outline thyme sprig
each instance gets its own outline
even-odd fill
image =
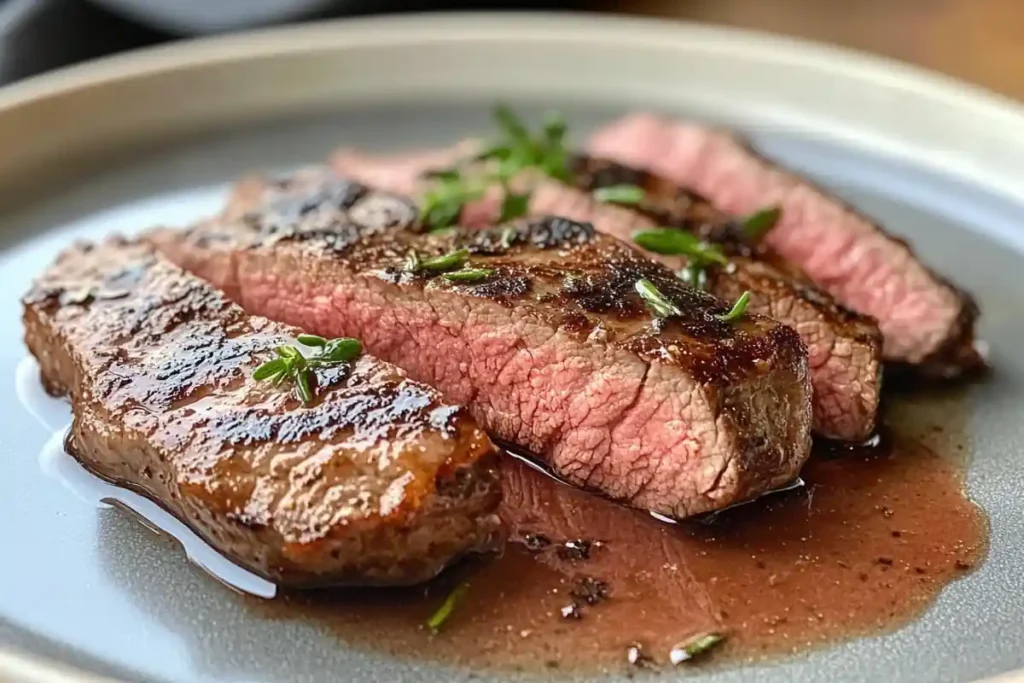
[[[300,344],[317,349],[316,355],[306,357],[296,346],[283,345],[273,348],[277,358],[260,365],[253,373],[253,378],[258,381],[269,381],[276,385],[289,381],[294,382],[296,392],[303,404],[313,401],[312,378],[313,369],[319,367],[333,367],[352,360],[360,354],[362,349],[360,342],[352,338],[342,338],[328,339],[315,335],[301,334],[296,338]]]
[[[634,285],[634,289],[659,318],[666,318],[683,315],[681,309],[658,289],[653,283],[641,277]],[[727,313],[712,316],[719,321],[728,323],[736,321],[744,316],[750,299],[750,292],[745,290]]]
[[[745,236],[750,241],[755,242],[761,238],[775,226],[781,217],[781,208],[776,206],[762,209],[739,220]]]

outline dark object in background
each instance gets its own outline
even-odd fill
[[[71,63],[109,53],[157,42],[162,39],[160,35],[132,24],[77,0],[0,0],[0,83],[6,83]]]

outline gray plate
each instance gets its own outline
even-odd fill
[[[991,345],[994,378],[969,391],[970,493],[990,514],[992,548],[980,570],[947,588],[923,617],[906,628],[777,663],[705,672],[707,681],[968,681],[1024,667],[1024,419],[1024,302],[1021,298],[1024,247],[1024,117],[1008,103],[902,66],[807,45],[698,27],[587,17],[487,16],[345,22],[159,49],[60,73],[0,92],[0,204],[0,268],[5,284],[0,301],[0,371],[12,384],[23,356],[18,298],[34,275],[74,236],[135,231],[159,222],[182,223],[213,210],[230,179],[252,168],[283,168],[323,158],[329,147],[342,142],[385,148],[442,143],[487,127],[488,105],[499,96],[535,109],[542,103],[565,109],[579,135],[630,106],[691,114],[744,127],[772,155],[803,170],[914,241],[925,258],[975,292],[984,310],[981,334]],[[53,433],[34,420],[12,390],[0,402],[0,643],[110,677],[178,681],[447,681],[468,679],[468,673],[354,650],[311,623],[264,621],[245,609],[237,596],[189,564],[179,549],[116,509],[96,509],[45,473],[38,456]],[[0,651],[0,675],[35,681],[66,679],[41,660]]]

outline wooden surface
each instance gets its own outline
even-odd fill
[[[921,65],[1024,100],[1024,0],[593,0],[591,7],[610,11],[689,19],[791,35],[873,52]]]

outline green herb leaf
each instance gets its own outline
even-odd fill
[[[470,268],[447,273],[442,276],[448,281],[457,282],[477,282],[486,279],[495,273],[494,269],[486,268]]]
[[[469,257],[469,253],[468,249],[463,248],[444,255],[430,258],[420,261],[418,270],[422,270],[436,273],[440,273],[452,270],[462,266]]]
[[[299,397],[303,403],[308,403],[312,401],[313,395],[310,385],[309,378],[309,372],[304,368],[300,369],[296,368],[294,372],[294,376],[297,392]]]
[[[507,105],[503,103],[498,103],[494,109],[494,115],[503,133],[508,137],[510,142],[517,143],[529,142],[530,138],[528,128],[519,116]]]
[[[327,342],[325,338],[317,335],[303,334],[297,335],[297,341],[305,346],[316,347],[323,347]]]
[[[643,201],[645,194],[644,190],[640,187],[635,185],[622,184],[598,188],[591,193],[597,201],[628,205],[633,205],[638,204]]]
[[[478,179],[466,179],[458,168],[432,174],[433,186],[425,192],[421,202],[420,213],[421,222],[433,230],[447,228],[457,223],[462,211],[466,205],[483,197],[486,186]]]
[[[428,619],[426,624],[430,629],[436,633],[450,618],[458,602],[463,598],[469,587],[469,583],[462,583],[452,590],[441,605]]]
[[[750,299],[750,291],[745,291],[736,301],[728,313],[720,315],[713,316],[722,322],[732,322],[740,318],[744,315]]]
[[[666,255],[683,255],[702,264],[714,263],[721,265],[728,265],[728,259],[718,246],[703,241],[691,234],[682,230],[669,228],[657,228],[634,232],[633,239],[635,243],[647,250]]]
[[[776,225],[781,216],[781,207],[770,207],[758,211],[740,220],[744,232],[747,238],[751,240],[757,240],[762,237]]]
[[[354,359],[361,351],[361,345],[357,340],[349,338],[339,338],[328,340],[320,336],[303,334],[297,337],[298,342],[317,349],[317,354],[306,358],[298,348],[291,346],[275,346],[274,351],[278,357],[259,366],[253,373],[253,378],[258,381],[270,380],[276,387],[290,379],[295,385],[296,392],[303,403],[311,402],[314,396],[312,385],[313,378],[311,368],[333,365]]]
[[[502,230],[500,237],[499,246],[504,250],[508,250],[518,238],[519,234],[517,230],[510,226],[505,226]]]
[[[691,660],[700,656],[708,652],[726,640],[725,635],[715,632],[710,632],[697,635],[681,643],[675,645],[670,652],[670,660],[673,665],[677,665],[683,662]]]
[[[530,198],[530,194],[519,194],[511,193],[507,189],[502,203],[499,222],[505,222],[522,216],[526,214],[528,210]]]
[[[705,267],[691,262],[678,272],[676,276],[692,287],[706,291],[707,287],[707,271]]]
[[[635,290],[658,317],[664,318],[681,315],[681,310],[658,290],[653,283],[646,279],[639,279],[635,284]]]
[[[362,350],[361,343],[357,340],[353,338],[336,338],[329,341],[325,344],[321,353],[316,359],[332,363],[345,362],[353,359],[359,355]]]
[[[270,379],[286,370],[286,363],[284,359],[280,358],[276,358],[261,365],[253,372],[253,379],[260,381]]]
[[[403,266],[403,270],[414,273],[420,270],[421,262],[419,255],[415,250],[410,250],[407,255]]]

